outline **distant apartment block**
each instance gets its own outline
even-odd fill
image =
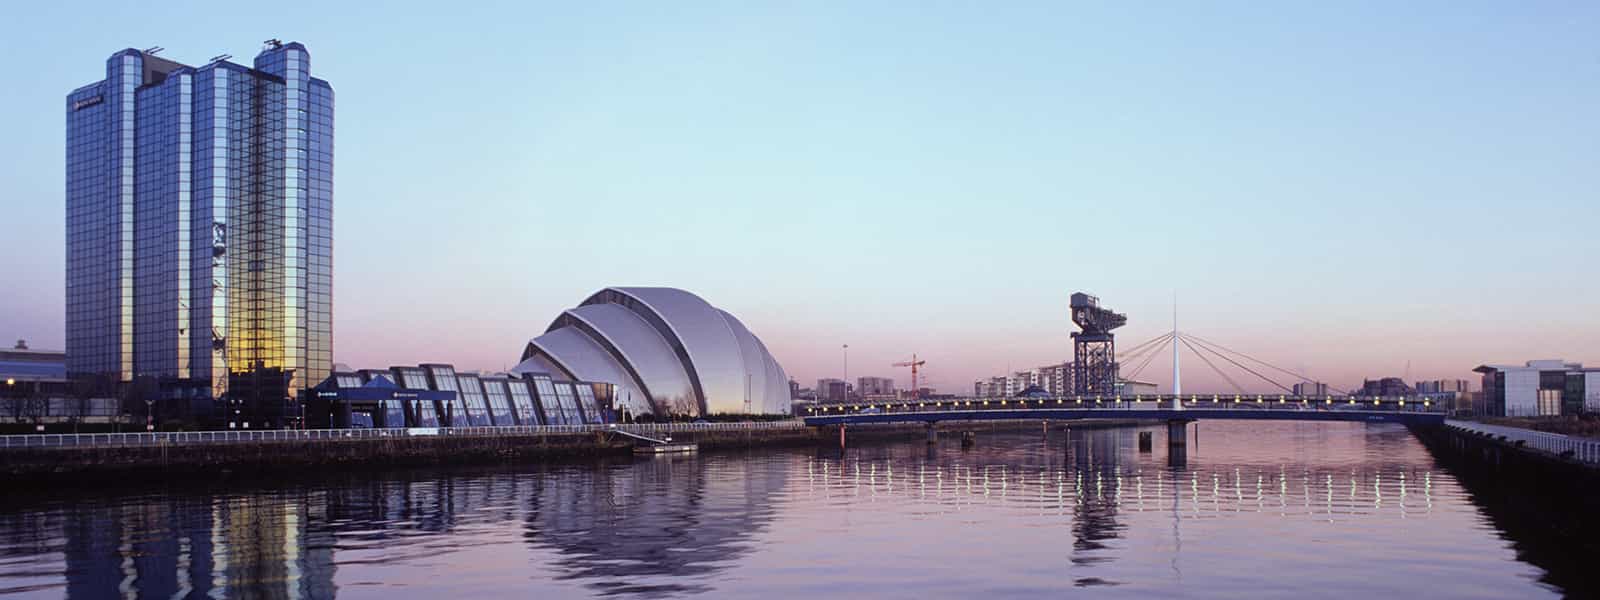
[[[1326,383],[1316,382],[1303,382],[1292,385],[1292,395],[1304,397],[1324,397],[1329,395],[1329,388]]]
[[[848,383],[843,380],[834,378],[824,378],[818,380],[816,386],[815,391],[818,402],[847,402],[850,390]]]
[[[1439,379],[1435,380],[1419,381],[1415,383],[1415,391],[1419,394],[1464,393],[1471,391],[1471,381],[1464,379]]]
[[[1364,380],[1363,385],[1352,391],[1352,395],[1362,397],[1401,397],[1415,395],[1415,391],[1399,377],[1386,377],[1385,378]]]
[[[861,377],[857,379],[856,392],[864,396],[882,396],[895,394],[895,383],[892,378],[874,377]]]

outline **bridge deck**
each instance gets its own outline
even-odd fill
[[[847,406],[823,407],[804,418],[808,426],[875,423],[1004,420],[1071,420],[1084,419],[1193,420],[1210,419],[1384,422],[1414,425],[1442,425],[1446,416],[1441,407],[1414,399],[1383,399],[1358,401],[1286,397],[1184,398],[1180,406],[1170,396],[1157,399],[1084,400],[1080,398],[996,399],[908,403],[878,406]]]

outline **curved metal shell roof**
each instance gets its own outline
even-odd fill
[[[567,310],[552,328],[558,325],[576,327],[604,346],[638,383],[643,395],[655,411],[690,413],[699,410],[699,402],[692,381],[667,341],[645,320],[626,308],[615,304],[593,304]]]
[[[537,354],[582,379],[618,383],[618,399],[625,399],[630,392],[650,401],[634,403],[633,410],[685,414],[747,413],[788,414],[790,401],[786,374],[758,338],[734,317],[688,292],[674,288],[612,287],[593,294],[576,308],[567,310],[552,323],[546,333],[530,341],[524,360]]]
[[[617,384],[617,397],[622,403],[634,398],[638,400],[628,408],[636,412],[650,412],[650,408],[643,402],[647,397],[627,372],[626,368],[615,360],[598,343],[575,328],[564,328],[549,332],[530,341],[521,362],[512,369],[512,373],[533,372],[547,372],[546,363],[556,365],[558,372],[549,373],[561,380],[575,379],[582,381],[604,382]]]

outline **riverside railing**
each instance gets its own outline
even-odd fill
[[[1514,427],[1493,425],[1475,422],[1448,420],[1446,426],[1462,431],[1497,438],[1511,443],[1522,442],[1524,446],[1559,456],[1568,456],[1581,462],[1592,464],[1600,464],[1600,440],[1590,439]]]
[[[797,420],[762,422],[733,422],[511,426],[418,428],[278,430],[240,430],[134,433],[34,434],[0,435],[0,449],[83,447],[120,447],[205,444],[325,441],[377,440],[416,437],[462,436],[481,437],[553,435],[578,435],[609,431],[624,431],[637,434],[669,434],[695,432],[729,432],[791,430],[805,427],[804,422]]]

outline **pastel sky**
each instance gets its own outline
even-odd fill
[[[850,344],[849,375],[909,376],[888,364],[917,352],[937,388],[970,389],[971,379],[1069,358],[1067,295],[1085,289],[1130,315],[1124,346],[1168,331],[1176,292],[1182,329],[1344,387],[1366,376],[1469,377],[1474,364],[1554,357],[1600,361],[1600,2],[781,2],[501,3],[187,2],[19,2],[7,7],[0,38],[8,63],[0,116],[0,335],[58,349],[63,343],[63,96],[103,75],[104,58],[123,47],[165,46],[163,56],[196,65],[227,52],[246,65],[266,38],[301,41],[337,94],[335,360],[361,367],[437,361],[500,370],[561,311],[608,284],[682,286],[739,316],[803,384],[842,373],[841,344]],[[1186,355],[1186,390],[1229,390]],[[1165,366],[1143,373],[1166,388]]]

